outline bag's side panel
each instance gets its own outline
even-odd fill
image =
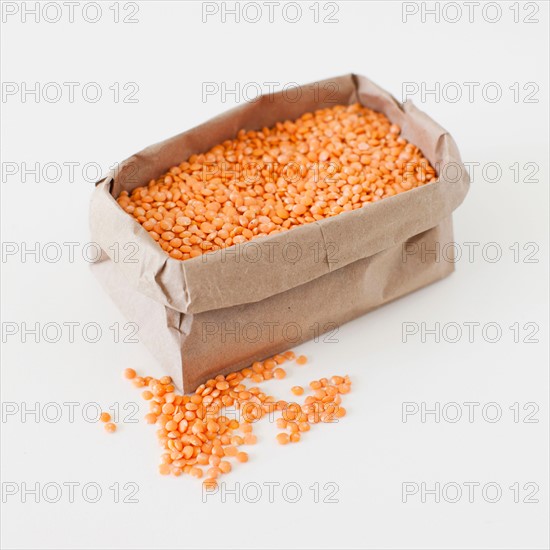
[[[102,260],[92,265],[92,269],[102,284],[110,290],[111,297],[127,319],[139,326],[138,336],[162,366],[164,374],[170,375],[178,388],[190,392],[207,379],[218,374],[226,374],[310,339],[324,330],[329,330],[399,297],[445,277],[454,269],[452,258],[442,258],[430,251],[442,250],[445,244],[453,242],[452,221],[450,217],[439,225],[402,243],[370,257],[356,262],[300,286],[258,302],[191,315],[186,315],[166,307],[132,288],[110,258],[104,255]],[[314,307],[323,300],[323,308]]]
[[[190,392],[207,379],[219,374],[225,374],[249,365],[254,361],[285,350],[314,337],[316,329],[329,330],[403,295],[423,287],[446,276],[453,271],[454,263],[425,252],[440,249],[453,240],[452,221],[450,216],[437,226],[373,256],[355,262],[300,286],[258,302],[195,314],[189,323],[189,316],[182,316],[181,333],[184,389]],[[322,301],[323,308],[315,307]]]
[[[181,389],[183,385],[182,370],[181,344],[183,336],[181,329],[180,313],[164,306],[160,303],[137,291],[128,283],[123,274],[104,253],[101,260],[91,265],[92,271],[107,290],[111,297],[128,321],[136,323],[138,327],[137,339],[144,344],[163,367],[163,373],[171,376],[177,386]],[[121,370],[127,367],[132,365],[121,365]]]

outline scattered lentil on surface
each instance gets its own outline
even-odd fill
[[[146,382],[149,389],[142,392],[142,397],[148,402],[150,412],[145,415],[146,423],[158,425],[157,436],[163,452],[159,469],[160,474],[177,476],[188,474],[199,479],[204,478],[203,487],[212,489],[217,487],[217,478],[228,473],[234,468],[229,459],[235,459],[236,463],[247,463],[250,455],[239,448],[244,445],[254,445],[258,440],[253,432],[255,422],[272,413],[280,412],[281,416],[275,420],[277,428],[285,431],[278,434],[275,440],[284,445],[301,441],[302,433],[310,431],[311,425],[323,422],[332,422],[345,415],[345,409],[340,407],[341,395],[350,391],[351,381],[348,376],[335,376],[312,381],[309,385],[312,395],[307,396],[303,404],[277,400],[274,396],[268,395],[257,386],[248,386],[245,380],[270,380],[268,374],[282,369],[274,366],[293,360],[305,360],[304,355],[297,358],[293,352],[289,351],[225,376],[219,375],[200,385],[193,394],[183,395],[176,393],[172,379],[166,376],[159,379],[149,377],[127,376],[135,384],[136,379]],[[224,412],[233,407],[240,415],[240,420],[229,418]],[[304,387],[294,386],[291,391],[296,395],[304,395]],[[106,431],[115,431],[117,426],[108,422],[105,426]]]

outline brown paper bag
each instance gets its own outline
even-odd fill
[[[288,92],[268,95],[236,108],[201,125],[133,155],[97,184],[92,196],[90,213],[92,240],[100,245],[103,257],[91,267],[126,317],[139,325],[139,338],[147,345],[179,388],[188,392],[213,375],[226,374],[324,333],[374,308],[446,276],[453,270],[453,263],[429,252],[440,249],[453,240],[451,214],[468,192],[469,179],[452,136],[409,102],[403,104],[363,76],[347,75],[299,87],[290,101]],[[184,261],[173,259],[157,245],[142,226],[119,207],[115,200],[121,192],[145,184],[192,155],[203,152],[225,140],[235,137],[239,129],[258,129],[321,108],[358,102],[385,115],[402,129],[402,136],[419,147],[439,175],[437,181],[336,216]]]

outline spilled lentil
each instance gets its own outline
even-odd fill
[[[230,472],[233,468],[230,458],[240,463],[248,462],[250,455],[240,447],[256,444],[257,438],[254,432],[254,423],[271,414],[282,413],[276,420],[277,428],[289,431],[277,434],[276,440],[284,445],[301,441],[301,433],[309,431],[312,425],[321,422],[331,422],[345,415],[345,410],[340,406],[342,394],[350,392],[351,384],[349,377],[334,376],[329,380],[325,378],[313,381],[309,385],[314,394],[306,397],[303,404],[278,400],[274,396],[268,395],[257,386],[246,385],[247,379],[255,383],[271,379],[273,371],[282,371],[283,377],[287,374],[279,365],[297,359],[291,350],[227,375],[219,375],[200,385],[191,396],[178,394],[170,377],[155,378],[149,377],[139,377],[131,368],[125,371],[124,376],[133,382],[137,379],[149,389],[142,392],[142,396],[149,404],[149,412],[144,416],[147,424],[158,424],[157,436],[163,452],[159,469],[160,474],[179,476],[186,473],[198,479],[204,478],[204,487],[211,488],[216,487],[218,478]],[[240,421],[223,414],[231,408],[239,413]],[[296,395],[303,395],[304,388],[296,385],[291,391]],[[109,423],[104,426],[107,431],[115,431],[116,425]]]

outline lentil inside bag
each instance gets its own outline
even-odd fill
[[[130,193],[124,189],[116,201],[146,229],[154,240],[173,258],[184,260],[341,214],[434,181],[436,177],[434,169],[415,146],[399,135],[401,129],[381,114],[356,103],[348,106],[340,105],[305,114],[295,121],[278,122],[274,127],[248,131],[240,130],[236,138],[217,145],[205,153],[192,156],[144,186],[135,187]]]

